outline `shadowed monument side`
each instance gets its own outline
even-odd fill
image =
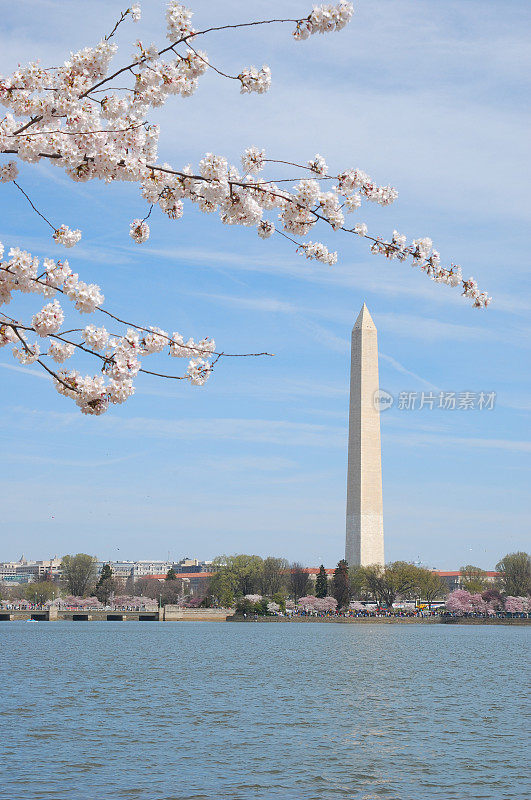
[[[348,457],[347,488],[346,533],[345,558],[350,566],[384,564],[384,546],[381,459],[380,418],[378,405],[375,401],[379,389],[377,331],[365,302],[352,329]]]

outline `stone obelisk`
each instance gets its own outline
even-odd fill
[[[377,564],[384,565],[384,548],[380,426],[379,409],[376,398],[379,390],[378,365],[377,331],[365,302],[352,329],[348,457],[346,532],[345,557],[350,566]]]

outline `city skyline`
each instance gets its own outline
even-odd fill
[[[144,566],[146,570],[145,574],[153,574],[157,572],[155,566],[165,565],[167,568],[171,567],[182,566],[187,569],[195,566],[210,569],[214,559],[222,554],[214,555],[204,558],[186,556],[161,558],[100,558],[99,553],[87,553],[94,558],[99,567],[105,564],[116,565]],[[55,571],[59,568],[64,555],[75,555],[74,550],[70,553],[60,556],[56,554],[39,558],[27,557],[23,552],[18,558],[8,559],[0,559],[0,572],[3,567],[14,567],[23,568],[25,564],[29,567],[37,565],[52,566]],[[441,568],[433,564],[424,563],[418,560],[409,562],[417,566],[437,571],[449,571],[458,575],[460,569],[468,565],[464,562],[456,564],[449,568]],[[491,574],[497,574],[492,571],[497,563],[506,553],[500,553],[495,562],[489,566],[480,568]],[[301,563],[304,568],[318,570],[320,563],[294,562]],[[324,563],[326,570],[331,573],[336,568],[336,563]],[[139,573],[138,569],[133,571],[132,577],[138,577]],[[265,554],[277,557],[282,557],[282,554]],[[248,553],[248,555],[260,555],[256,553]],[[42,568],[38,574],[44,574]],[[472,566],[479,566],[477,563]]]

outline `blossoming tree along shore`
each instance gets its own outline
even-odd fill
[[[190,96],[196,89],[200,78],[209,69],[238,85],[242,94],[267,92],[271,85],[270,67],[244,67],[234,76],[211,63],[206,52],[197,48],[202,38],[214,32],[262,25],[291,24],[295,41],[343,29],[354,14],[350,1],[316,7],[303,19],[274,19],[194,29],[191,10],[172,0],[166,9],[167,46],[136,42],[133,58],[120,67],[110,66],[119,49],[112,40],[123,21],[142,18],[138,3],[124,10],[111,31],[100,43],[73,54],[60,68],[44,68],[33,62],[0,80],[0,102],[8,109],[0,124],[0,154],[13,154],[28,165],[47,160],[74,181],[127,181],[137,183],[148,206],[145,217],[132,220],[129,234],[140,245],[150,237],[148,219],[155,206],[172,221],[183,217],[185,200],[196,204],[205,213],[218,212],[224,224],[254,227],[262,240],[280,234],[307,258],[332,266],[338,258],[325,244],[305,238],[318,226],[357,235],[369,242],[371,252],[411,263],[437,282],[460,288],[476,307],[486,307],[490,300],[473,279],[464,279],[459,265],[443,266],[430,238],[408,239],[395,230],[388,239],[370,235],[365,222],[346,223],[346,216],[358,211],[365,201],[387,206],[397,199],[397,190],[392,186],[376,184],[362,169],[350,168],[333,174],[320,154],[303,163],[267,158],[264,150],[251,145],[242,156],[240,168],[230,164],[223,155],[205,154],[195,169],[190,164],[179,168],[157,160],[159,127],[146,121],[150,109],[162,106],[171,95]],[[81,314],[102,314],[123,328],[116,333],[93,323],[63,331],[64,311],[56,296],[25,323],[4,313],[0,321],[0,346],[13,344],[13,354],[21,364],[38,364],[52,376],[57,392],[73,399],[85,414],[101,414],[113,403],[122,403],[134,393],[134,380],[140,372],[203,384],[221,358],[238,355],[216,350],[215,341],[206,337],[197,342],[182,335],[122,320],[103,306],[104,296],[99,286],[82,281],[66,259],[38,258],[14,245],[0,265],[0,304],[8,303],[15,291],[39,293],[48,299],[60,294]],[[50,221],[35,205],[18,181],[18,164],[12,160],[0,165],[0,182],[11,183],[50,229],[55,243],[71,249],[81,239],[82,231]],[[184,375],[168,375],[144,369],[141,358],[162,351],[189,361]],[[83,376],[76,370],[55,367],[83,351],[102,363],[97,376]],[[291,179],[259,176],[273,164],[292,166],[299,176]]]
[[[528,613],[531,607],[531,598],[523,596],[516,597],[508,595],[503,599],[498,595],[498,597],[491,597],[489,592],[479,593],[472,593],[464,589],[456,589],[448,596],[445,606],[447,611],[460,615],[473,613],[487,615],[485,614],[494,615],[499,611],[504,611],[513,614],[519,614]]]

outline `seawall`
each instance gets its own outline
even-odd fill
[[[295,623],[367,624],[390,624],[394,625],[423,624],[492,625],[531,625],[531,619],[519,618],[496,618],[492,619],[470,618],[446,618],[437,616],[433,617],[309,617],[279,617],[273,616],[245,617],[238,615],[227,616],[227,622],[239,622],[252,623],[257,622],[266,623],[270,622],[290,624]]]

